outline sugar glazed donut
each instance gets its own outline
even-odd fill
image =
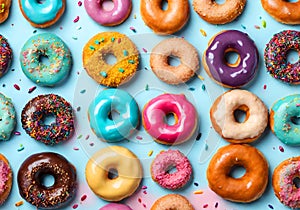
[[[300,158],[299,156],[297,157],[290,158],[286,160],[285,160],[278,165],[275,169],[273,173],[272,180],[272,184],[274,192],[279,201],[290,208],[295,209],[300,208],[300,197],[299,193],[300,189],[294,184],[294,180],[295,178],[299,178],[300,174]]]
[[[155,201],[156,202],[152,205],[151,210],[167,210],[171,209],[182,210],[194,210],[194,208],[190,202],[183,196],[179,194],[169,194],[162,197]]]
[[[288,145],[293,146],[299,146],[300,144],[299,131],[300,133],[300,126],[295,123],[293,123],[293,119],[298,117],[300,114],[300,94],[296,94],[294,95],[290,95],[283,98],[279,100],[274,103],[270,110],[270,127],[272,131],[276,136],[279,140]]]
[[[135,45],[126,35],[116,32],[103,32],[96,35],[89,40],[84,47],[82,56],[83,60],[83,68],[87,71],[88,75],[98,83],[105,86],[112,87],[116,87],[129,81],[134,75],[137,70],[139,62],[139,53]],[[106,62],[106,56],[110,54],[115,56],[117,60],[115,64],[112,65]]]
[[[30,100],[25,106],[22,111],[21,118],[22,126],[26,133],[34,139],[47,145],[54,145],[64,141],[68,140],[72,133],[73,133],[74,127],[73,111],[71,105],[63,98],[57,95],[53,94],[47,94],[45,95],[40,95]],[[44,118],[50,115],[55,116],[55,121],[49,125],[44,124]]]
[[[84,3],[85,9],[90,17],[95,21],[100,24],[106,26],[113,26],[121,24],[123,22],[127,19],[130,14],[132,7],[132,1],[130,0],[114,0],[112,1],[114,5],[113,9],[108,11],[103,6],[103,0],[99,1],[95,0],[85,0]]]
[[[159,79],[169,84],[174,84],[174,85],[186,82],[192,77],[199,68],[199,56],[197,50],[188,42],[182,38],[171,38],[162,41],[153,48],[150,57],[150,65],[152,70]],[[177,66],[171,66],[168,61],[168,57],[174,56],[179,58],[181,63]]]
[[[7,72],[11,65],[12,60],[13,56],[13,53],[11,48],[7,40],[4,36],[0,34],[0,78]]]
[[[19,169],[17,178],[19,190],[21,197],[30,203],[38,208],[51,209],[60,208],[68,204],[72,199],[75,195],[77,187],[76,174],[76,170],[74,166],[65,158],[63,156],[56,153],[48,152],[44,152],[31,155],[22,163]],[[54,178],[54,185],[47,187],[42,182],[42,178],[46,175],[52,175]]]
[[[168,8],[165,10],[162,9],[162,4],[163,0],[141,0],[140,5],[140,10],[142,18],[147,26],[151,28],[155,33],[160,34],[172,34],[180,30],[187,22],[189,18],[189,13],[190,9],[188,0],[168,0]]]
[[[245,33],[235,30],[227,30],[219,33],[214,36],[210,41],[207,49],[203,54],[203,62],[204,68],[209,76],[217,83],[225,87],[230,88],[237,88],[243,86],[247,84],[253,79],[256,74],[259,58],[258,52],[255,44],[253,40]],[[229,52],[236,52],[239,56],[239,57],[236,63],[232,64],[226,62],[225,55]]]
[[[264,59],[267,70],[274,78],[286,83],[293,84],[300,84],[300,62],[298,61],[293,64],[287,61],[287,52],[292,49],[300,52],[300,32],[293,30],[284,30],[274,35],[266,46],[264,53]]]
[[[5,202],[9,195],[11,191],[13,175],[12,176],[12,171],[10,165],[8,161],[4,155],[0,154],[0,205],[1,205]]]
[[[263,7],[266,11],[271,16],[277,21],[286,24],[300,24],[300,9],[299,11],[300,6],[300,2],[298,1],[293,2],[278,0],[261,0],[262,5]]]
[[[100,208],[99,210],[131,210],[133,209],[128,206],[124,204],[114,203],[110,203]]]
[[[10,11],[11,3],[13,1],[9,0],[1,0],[0,3],[2,5],[0,9],[0,24],[6,21],[9,15]]]
[[[234,89],[226,92],[217,98],[213,104],[210,110],[210,117],[213,127],[220,136],[227,141],[233,143],[248,143],[252,142],[256,140],[261,136],[265,129],[268,123],[268,110],[264,103],[255,95],[249,91]],[[234,113],[237,109],[246,113],[246,117],[244,122],[239,123],[235,118]]]
[[[15,128],[16,124],[16,113],[15,108],[10,98],[8,98],[4,95],[1,92],[0,95],[0,140],[5,141],[10,139],[12,133]]]
[[[208,166],[207,171],[207,178],[210,189],[223,198],[235,202],[239,202],[246,203],[254,201],[261,197],[265,190],[268,182],[268,164],[265,158],[261,152],[255,148],[245,144],[232,144],[220,148],[212,158]],[[245,168],[245,174],[239,178],[235,178],[229,175],[231,171],[235,166],[239,166]]]
[[[85,173],[86,179],[89,186],[92,191],[98,196],[103,199],[107,201],[119,201],[123,199],[132,195],[136,190],[139,186],[143,175],[143,171],[142,166],[139,160],[136,155],[126,148],[118,146],[113,146],[101,149],[92,156],[89,160],[86,166]]]
[[[212,24],[225,24],[231,22],[237,18],[243,11],[246,4],[246,0],[226,0],[223,4],[219,4],[214,0],[193,0],[193,7],[194,9],[202,19]]]
[[[19,2],[19,6],[22,13],[25,18],[33,27],[40,28],[45,28],[50,26],[56,23],[64,13],[66,5],[66,0],[57,0],[45,1],[42,3],[38,2],[40,1],[32,0],[18,0]]]

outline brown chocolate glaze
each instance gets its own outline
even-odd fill
[[[54,209],[59,208],[65,205],[74,197],[76,190],[77,186],[76,177],[76,170],[74,166],[66,159],[62,156],[56,153],[48,152],[44,152],[29,156],[22,164],[19,169],[17,178],[19,190],[20,195],[27,201],[38,208],[50,209]],[[48,187],[44,186],[41,182],[42,176],[47,174],[53,176],[55,180],[53,185]]]

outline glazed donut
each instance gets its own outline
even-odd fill
[[[130,207],[124,204],[113,203],[109,203],[111,204],[108,204],[99,209],[100,210],[132,210]]]
[[[9,15],[10,11],[11,2],[13,1],[10,0],[0,0],[0,5],[3,5],[0,10],[0,24],[6,21]]]
[[[150,57],[150,65],[152,70],[159,79],[169,84],[174,84],[174,85],[186,82],[192,77],[199,68],[199,56],[197,50],[192,45],[182,38],[170,38],[162,41],[153,48]],[[175,56],[179,58],[181,62],[179,66],[171,66],[168,62],[168,57]]]
[[[67,46],[59,37],[54,34],[48,33],[44,33],[32,36],[24,45],[21,50],[20,57],[20,61],[22,70],[27,77],[32,81],[39,85],[44,86],[53,86],[63,81],[68,75],[71,68],[72,61],[71,56],[71,52]],[[49,65],[46,65],[40,61],[41,56],[47,57],[49,60]]]
[[[109,142],[116,142],[124,139],[130,136],[136,129],[139,124],[139,109],[137,104],[133,97],[125,91],[118,89],[108,89],[101,91],[91,103],[88,110],[88,117],[92,131],[96,134],[96,136],[102,140]],[[110,115],[113,111],[118,113],[120,115],[115,119],[111,119]]]
[[[192,171],[192,167],[187,157],[178,150],[166,150],[168,151],[163,151],[158,154],[153,161],[151,165],[151,173],[152,179],[156,182],[162,187],[167,189],[174,190],[181,188],[187,184],[191,177]],[[172,167],[176,168],[176,172],[172,173],[167,172]]]
[[[13,104],[10,98],[8,98],[4,95],[1,92],[0,95],[0,140],[5,140],[3,141],[9,140],[14,129],[16,125],[16,112]]]
[[[10,165],[8,161],[4,155],[0,154],[0,205],[1,205],[5,202],[9,195],[11,191],[13,175],[12,176],[12,171]]]
[[[98,83],[105,86],[112,87],[116,87],[130,80],[134,75],[138,67],[139,61],[139,53],[135,45],[126,35],[116,32],[103,32],[99,33],[90,39],[86,44],[83,49],[83,68],[87,71],[88,75],[92,78]],[[104,57],[110,54],[113,54],[117,59],[116,63],[112,65],[107,63]]]
[[[154,33],[161,34],[172,34],[182,29],[189,19],[189,4],[188,0],[168,0],[168,6],[167,10],[163,10],[161,5],[163,0],[141,0],[140,5],[140,10],[142,18],[146,25],[152,29]]]
[[[13,57],[13,53],[11,48],[6,38],[0,34],[0,53],[1,51],[0,58],[0,78],[7,72],[11,65],[11,62]]]
[[[22,13],[25,18],[33,27],[40,28],[45,28],[50,26],[56,23],[64,13],[66,5],[66,0],[53,0],[45,1],[41,4],[39,1],[33,0],[18,0],[19,2],[19,6]]]
[[[276,21],[286,24],[300,24],[300,12],[299,8],[300,8],[300,1],[292,2],[280,0],[261,0],[262,5],[263,7],[269,15],[273,17]]]
[[[74,127],[73,111],[71,105],[63,98],[57,95],[53,94],[47,94],[45,95],[40,95],[30,100],[25,106],[22,111],[21,118],[22,126],[26,133],[34,139],[47,145],[54,145],[64,141],[68,140],[72,133],[73,133]],[[55,117],[55,121],[49,125],[45,125],[43,121],[45,117],[51,115]]]
[[[113,26],[118,25],[125,21],[127,19],[131,12],[132,6],[132,1],[130,0],[113,0],[114,5],[113,9],[109,11],[105,10],[102,5],[104,1],[103,0],[97,1],[99,0],[85,0],[84,3],[85,9],[88,14],[93,20],[102,25],[107,26]]]
[[[139,185],[141,181],[143,175],[143,171],[142,166],[139,160],[136,155],[126,148],[118,146],[112,146],[105,148],[101,149],[92,156],[89,160],[86,166],[85,174],[87,182],[90,188],[96,195],[105,200],[110,201],[119,201],[131,195],[135,192]],[[117,174],[114,172],[116,177],[110,177],[109,175],[112,171],[117,171]]]
[[[280,202],[292,209],[296,209],[300,207],[299,188],[295,187],[294,180],[295,178],[299,178],[300,174],[300,158],[299,156],[297,157],[290,158],[286,160],[285,160],[278,165],[275,169],[273,173],[272,179],[272,183],[273,189],[277,198],[278,198]]]
[[[142,114],[143,125],[146,131],[153,137],[156,142],[163,144],[171,145],[176,144],[180,144],[188,140],[192,137],[196,130],[198,126],[198,118],[197,112],[193,104],[189,102],[183,94],[170,94],[166,93],[158,96],[149,101],[144,107]],[[164,121],[165,118],[168,114],[172,114],[175,119],[175,125],[170,125]]]
[[[226,0],[223,4],[219,4],[214,0],[193,0],[193,7],[194,9],[202,19],[209,23],[214,24],[225,24],[231,22],[237,18],[243,11],[246,4],[246,0]]]
[[[234,90],[230,90],[226,92],[217,98],[213,104],[210,110],[210,117],[213,127],[220,136],[227,141],[233,143],[250,143],[256,140],[261,136],[265,129],[268,123],[268,110],[264,103],[255,95],[249,91],[236,89]],[[246,117],[243,123],[237,122],[234,116],[234,113],[237,109],[246,113]]]
[[[155,201],[155,202],[151,208],[151,210],[167,210],[171,209],[182,210],[194,210],[194,209],[191,203],[183,196],[179,194],[169,194],[162,197]]]
[[[296,94],[294,95],[290,95],[279,100],[274,103],[270,110],[270,127],[272,131],[276,136],[279,140],[288,145],[295,146],[299,146],[300,144],[299,133],[300,126],[294,123],[293,122],[293,118],[297,118],[300,114],[300,94]]]
[[[284,30],[274,35],[266,46],[264,53],[264,59],[267,70],[270,74],[272,76],[276,79],[278,79],[286,83],[293,84],[300,84],[300,72],[299,61],[293,64],[289,63],[286,58],[287,58],[287,52],[292,49],[300,51],[300,32],[292,30]]]
[[[210,41],[207,49],[203,54],[203,62],[204,68],[209,76],[218,84],[228,88],[237,88],[245,85],[249,83],[254,77],[256,73],[259,59],[258,51],[254,42],[247,34],[236,30],[227,30],[219,33],[214,36]],[[238,61],[234,64],[227,63],[225,58],[225,54],[229,52],[236,52],[239,56]]]
[[[212,158],[208,166],[207,171],[207,178],[210,189],[223,198],[235,202],[241,202],[246,203],[251,202],[261,197],[266,188],[268,181],[268,164],[265,158],[261,152],[255,148],[245,144],[232,144],[220,148]],[[240,166],[245,168],[245,173],[242,177],[238,178],[231,177],[230,174],[231,170],[236,166]]]

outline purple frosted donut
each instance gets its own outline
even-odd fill
[[[2,77],[8,70],[10,66],[12,59],[12,50],[8,42],[7,43],[7,39],[0,34],[0,77]]]
[[[122,204],[115,203],[111,203],[109,204],[108,204],[99,209],[100,210],[132,210],[131,208],[126,205]]]
[[[226,30],[216,35],[211,41],[203,56],[204,67],[210,77],[212,77],[215,82],[225,87],[233,88],[237,88],[245,85],[251,81],[254,77],[256,73],[259,58],[257,49],[255,44],[253,40],[245,33],[235,30]],[[238,61],[234,64],[230,64],[226,62],[225,55],[228,52],[236,52],[239,56]]]

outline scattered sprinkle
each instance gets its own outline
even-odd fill
[[[16,90],[20,90],[20,89],[19,85],[15,84],[13,85]]]
[[[203,208],[207,208],[208,206],[208,204],[204,204],[203,207]]]
[[[135,13],[134,15],[134,19],[138,18],[137,17]]]
[[[193,87],[188,88],[189,91],[195,91],[195,88]]]
[[[143,48],[142,49],[146,54],[148,52],[147,49]]]
[[[79,16],[78,16],[72,21],[75,23],[79,21]]]
[[[125,71],[123,68],[119,68],[118,71],[122,73]]]
[[[19,148],[16,150],[19,152],[23,150],[24,150],[24,148],[23,144],[20,144]]]
[[[260,29],[260,26],[256,25],[253,26],[257,29]]]
[[[81,30],[83,28],[81,26],[77,26],[76,28],[77,30]]]
[[[147,189],[147,186],[143,185],[145,186],[142,186],[143,191],[144,190]]]
[[[34,30],[33,33],[35,34],[37,31],[38,30]]]
[[[91,135],[87,135],[85,138],[85,140],[88,140],[90,136]]]
[[[197,190],[192,193],[194,194],[203,194],[203,191],[201,190]]]
[[[100,75],[105,78],[107,77],[107,73],[103,71],[99,73],[101,74]]]
[[[15,203],[15,206],[18,207],[22,205],[23,205],[24,202],[23,201],[19,201]]]
[[[206,89],[205,85],[203,84],[201,88],[202,88],[203,91],[207,90]]]
[[[129,29],[135,33],[136,33],[136,30],[132,25]]]
[[[61,31],[63,28],[61,25],[60,27],[59,27]]]
[[[87,196],[85,193],[84,196],[83,194],[80,200],[82,201],[86,200]]]
[[[81,108],[80,106],[76,108],[76,109],[78,113],[81,109]]]
[[[217,208],[218,208],[218,202],[216,202],[214,207]]]
[[[274,207],[270,204],[268,204],[268,206],[270,209],[274,209]]]
[[[138,202],[141,203],[142,202],[141,198],[138,198]]]
[[[246,29],[246,26],[242,25],[240,26],[244,29]]]
[[[74,36],[72,36],[73,41],[74,40],[78,40],[78,38]]]
[[[78,151],[80,149],[78,147],[74,147],[73,150]]]
[[[149,90],[149,86],[150,85],[146,84],[145,89],[147,92]]]
[[[201,29],[200,30],[201,34],[205,37],[207,36],[207,34],[205,30]]]
[[[77,139],[81,139],[82,138],[82,134],[80,134],[77,138]]]
[[[264,91],[265,90],[267,89],[267,85],[265,84],[263,87]]]
[[[29,88],[28,93],[32,93],[36,88],[36,86],[32,86],[34,87]]]
[[[280,152],[284,152],[284,148],[281,146],[279,146],[279,148]]]
[[[84,94],[86,91],[86,89],[84,89],[79,92],[82,94]]]
[[[147,207],[146,204],[143,204],[143,207],[146,208]]]
[[[21,133],[17,131],[15,131],[14,134],[17,135],[21,135]]]
[[[152,157],[153,151],[153,150],[150,150],[148,153],[149,158],[151,155]]]
[[[202,134],[203,133],[199,132],[196,138],[197,141],[200,140],[200,139],[202,135]]]
[[[78,5],[79,7],[82,6],[82,2],[80,1],[78,1]]]
[[[198,75],[198,78],[203,81],[204,81],[204,78],[202,76]]]
[[[78,208],[78,204],[74,204],[72,207],[73,209],[77,209]]]
[[[194,185],[197,187],[200,185],[196,182],[194,182]]]
[[[92,142],[88,145],[93,146],[94,146],[94,143]]]
[[[142,140],[143,138],[140,136],[136,136],[137,141],[138,140]]]
[[[205,151],[209,150],[208,149],[208,145],[209,144],[205,143]]]
[[[266,24],[267,25],[265,20],[262,20],[262,27],[265,28],[266,28]]]

